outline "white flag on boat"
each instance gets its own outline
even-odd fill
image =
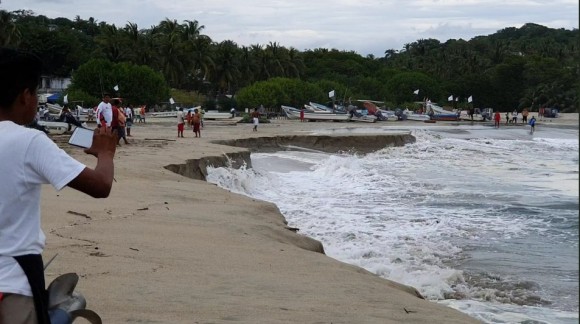
[[[457,103],[459,101],[459,97],[456,97],[455,100]]]
[[[119,89],[119,86],[117,85],[116,85],[112,88],[116,91],[120,90]]]
[[[452,95],[448,97],[448,101],[453,101],[453,95]]]
[[[335,90],[333,90],[328,93],[329,98],[331,98],[335,96]]]
[[[175,102],[173,98],[170,98],[169,100],[170,104],[175,104]]]
[[[471,103],[473,100],[472,96],[469,96],[468,98],[468,102]]]
[[[419,89],[415,90],[413,93],[416,95],[420,94],[419,93]]]
[[[68,103],[68,95],[69,94],[65,95],[63,99],[63,103],[66,104]]]

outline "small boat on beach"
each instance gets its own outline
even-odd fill
[[[406,117],[407,120],[420,121],[432,120],[430,119],[432,118],[428,115],[424,114],[418,114],[408,110],[409,109],[405,109],[403,112],[403,113]]]
[[[427,111],[431,113],[430,116],[432,120],[445,121],[458,121],[459,119],[460,114],[455,112],[446,110],[436,104],[429,101],[428,101],[426,105]]]
[[[323,113],[318,113],[308,112],[304,111],[304,119],[309,120],[316,120],[339,121],[346,121],[350,120],[350,116],[347,114]],[[286,106],[282,105],[281,107],[284,111],[289,119],[300,119],[300,115],[301,111],[294,107]]]
[[[216,110],[207,110],[203,116],[204,120],[219,120],[230,119],[232,118],[232,114],[230,113],[220,112]]]
[[[73,126],[65,122],[45,121],[40,120],[42,121],[38,121],[38,125],[42,126],[48,131],[50,135],[60,135],[64,134],[70,130],[73,130]]]
[[[147,113],[147,116],[145,117],[154,118],[176,118],[177,116],[177,111],[165,111],[163,112],[153,112]]]

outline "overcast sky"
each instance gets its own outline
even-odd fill
[[[574,0],[332,0],[105,0],[1,0],[0,9],[9,10],[28,9],[51,18],[62,17],[73,19],[78,15],[83,19],[94,17],[98,22],[102,21],[122,27],[128,22],[136,23],[141,28],[148,28],[167,18],[176,20],[181,23],[185,20],[196,20],[206,28],[201,32],[215,41],[232,40],[240,46],[276,42],[286,47],[294,47],[299,50],[322,48],[354,51],[363,55],[371,54],[382,57],[387,49],[401,50],[405,44],[424,38],[434,38],[443,42],[449,39],[469,39],[481,35],[488,35],[506,27],[520,27],[526,23],[531,22],[554,28],[578,29],[579,1]]]

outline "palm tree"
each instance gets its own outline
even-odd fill
[[[303,74],[305,69],[305,65],[301,53],[295,48],[291,47],[287,52],[288,58],[287,66],[286,67],[286,71],[288,72],[288,76],[293,76],[300,79]]]
[[[214,75],[212,79],[217,83],[220,93],[231,93],[232,87],[232,83],[237,80],[240,74],[239,68],[238,51],[237,45],[233,41],[227,40],[218,44],[216,51]]]
[[[208,36],[202,35],[193,40],[192,40],[187,43],[186,50],[190,65],[191,76],[196,84],[209,78],[211,72],[215,65],[213,60],[212,49],[212,41]]]
[[[104,55],[107,59],[113,62],[119,62],[123,60],[126,56],[127,50],[123,48],[122,43],[122,36],[119,32],[115,25],[106,25],[101,27],[101,33],[97,38],[96,36],[96,41],[100,50]]]
[[[184,78],[184,64],[182,48],[180,40],[180,35],[177,33],[171,33],[159,39],[159,54],[161,59],[160,63],[162,71],[167,81],[174,87],[178,87]]]
[[[12,13],[0,9],[0,46],[10,46],[12,45],[17,46],[20,42],[21,38],[21,34],[17,26],[14,21],[14,17],[10,14]]]
[[[239,85],[240,87],[245,86],[251,84],[255,81],[256,77],[256,72],[258,68],[257,65],[256,60],[252,53],[251,48],[246,46],[242,46],[239,52],[239,68],[241,79]]]
[[[259,44],[251,45],[250,49],[251,53],[255,60],[256,66],[256,72],[254,75],[256,76],[256,80],[265,80],[269,79],[272,75],[270,72],[270,56],[269,52],[265,51],[260,43]]]
[[[171,20],[167,18],[165,20],[161,21],[158,27],[160,32],[166,35],[177,34],[181,32],[182,26],[176,21],[178,20]]]
[[[159,66],[169,84],[174,87],[179,87],[186,78],[186,70],[187,62],[184,50],[185,46],[182,40],[183,36],[183,27],[176,20],[164,19],[158,26],[152,30],[152,34],[155,39],[155,43],[157,47],[157,53],[160,58]]]
[[[269,62],[268,61],[269,67],[269,71],[274,75],[272,76],[277,76],[284,77],[285,75],[284,63],[286,59],[284,48],[280,46],[280,44],[276,42],[269,42],[265,49],[268,54]]]
[[[183,23],[182,28],[182,32],[183,40],[186,41],[192,41],[196,40],[200,35],[201,37],[201,31],[206,27],[203,25],[199,25],[198,21],[196,20],[192,21],[186,20],[184,25]]]

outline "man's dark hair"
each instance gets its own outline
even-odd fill
[[[37,90],[40,80],[42,67],[42,63],[39,58],[31,54],[12,49],[0,47],[0,108],[5,109],[11,108],[18,95],[26,89],[33,91]]]
[[[103,93],[103,98],[107,96],[110,97],[111,97],[109,93]]]
[[[120,102],[120,100],[118,99],[113,99],[111,103],[116,106],[119,106]]]

